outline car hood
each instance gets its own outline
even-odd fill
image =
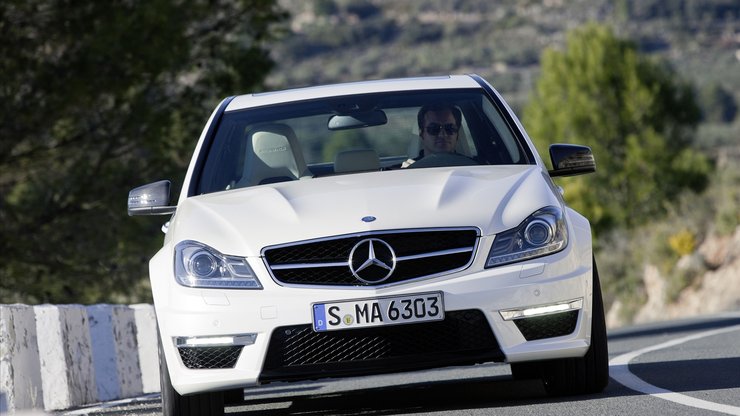
[[[345,234],[383,230],[446,227],[478,227],[483,235],[494,234],[514,227],[537,209],[550,205],[561,205],[551,183],[538,165],[511,165],[420,169],[331,176],[227,191],[187,198],[179,205],[166,237],[169,241],[195,240],[209,245],[227,254],[258,257],[263,247],[284,243]]]

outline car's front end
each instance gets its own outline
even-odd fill
[[[593,261],[589,221],[567,206],[514,115],[492,88],[476,77],[364,83],[226,100],[212,117],[199,142],[163,246],[150,262],[150,275],[168,383],[178,397],[271,382],[371,374],[490,362],[543,363],[534,374],[555,385],[549,363],[583,359],[593,352],[592,328],[598,335],[599,362],[604,361],[603,312]],[[424,126],[412,127],[424,102],[445,98],[463,114],[460,126],[447,128],[459,143],[454,155],[434,159],[415,148]],[[561,165],[549,173],[594,169],[588,149],[564,147]],[[600,390],[605,382],[602,374],[586,388],[564,387],[552,391],[579,392]],[[137,193],[134,205],[145,199],[146,190]]]

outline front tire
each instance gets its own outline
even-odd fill
[[[184,396],[180,395],[173,387],[171,381],[163,350],[161,338],[158,333],[158,340],[162,410],[163,416],[196,416],[201,415],[224,416],[224,396],[223,392],[210,392]]]
[[[591,332],[591,344],[585,356],[581,358],[572,358],[535,362],[517,363],[511,364],[512,373],[515,379],[541,378],[548,394],[552,396],[561,396],[599,393],[608,385],[609,378],[608,367],[608,350],[603,301],[598,273],[595,261],[593,261],[593,298]]]

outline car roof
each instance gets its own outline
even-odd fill
[[[236,96],[227,106],[226,111],[232,111],[283,103],[331,97],[370,93],[438,89],[481,88],[473,77],[466,75],[450,75],[448,76],[403,78],[355,82],[317,86],[269,92],[248,94]]]

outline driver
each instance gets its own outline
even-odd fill
[[[421,142],[421,150],[417,158],[410,159],[403,163],[402,167],[407,167],[427,155],[442,153],[455,153],[462,116],[460,110],[452,105],[442,104],[430,104],[422,107],[419,111],[417,117],[419,129],[419,134]]]

